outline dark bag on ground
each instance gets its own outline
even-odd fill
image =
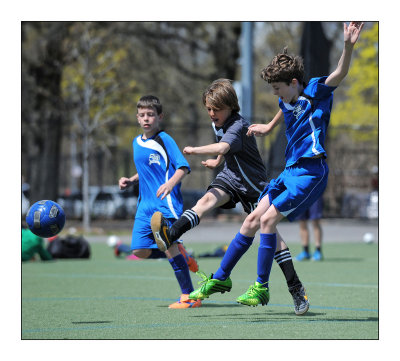
[[[58,237],[51,241],[47,247],[47,249],[54,259],[85,258],[90,258],[90,246],[88,242],[83,237],[71,236],[67,236],[63,238]]]

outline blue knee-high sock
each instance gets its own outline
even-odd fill
[[[274,257],[277,244],[277,240],[276,233],[269,234],[265,234],[261,233],[260,236],[260,243],[258,251],[257,273],[258,275],[257,282],[264,284],[268,282]],[[264,286],[268,287],[268,283]]]
[[[229,277],[233,269],[243,254],[248,250],[251,245],[253,241],[254,237],[248,237],[243,235],[239,232],[232,241],[229,246],[221,262],[220,267],[216,272],[213,277],[214,279],[225,280]]]
[[[181,254],[180,254],[169,260],[170,263],[174,271],[175,275],[180,287],[183,294],[188,294],[192,292],[194,290],[191,279],[188,266],[184,258]]]

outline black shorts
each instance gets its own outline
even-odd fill
[[[241,203],[245,212],[249,214],[257,207],[259,194],[255,194],[250,197],[245,195],[241,192],[238,192],[230,183],[225,180],[220,178],[217,178],[208,186],[207,191],[213,188],[217,188],[222,190],[230,196],[230,200],[218,208],[226,209],[230,209],[235,208],[237,203]]]

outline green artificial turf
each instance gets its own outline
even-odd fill
[[[249,307],[237,304],[234,299],[245,292],[256,277],[257,242],[247,251],[231,275],[233,287],[230,293],[212,295],[199,309],[169,310],[168,305],[176,300],[180,293],[170,265],[166,260],[153,260],[131,261],[115,257],[111,249],[104,244],[92,244],[92,255],[90,260],[59,260],[51,262],[36,261],[22,264],[22,308],[21,339],[248,339],[378,339],[378,244],[325,244],[323,249],[325,258],[323,262],[295,262],[295,268],[307,291],[311,307],[305,316],[294,315],[292,300],[279,266],[274,262],[270,280],[271,298],[267,306]],[[208,274],[217,270],[221,258],[199,258],[200,269]],[[194,243],[186,245],[197,253],[211,251],[219,245]],[[293,257],[300,251],[300,245],[289,245]],[[192,273],[195,289],[200,278]]]

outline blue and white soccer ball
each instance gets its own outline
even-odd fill
[[[26,221],[30,230],[35,234],[40,237],[47,238],[52,237],[56,235],[63,229],[65,222],[66,217],[64,211],[61,206],[57,203],[53,201],[49,200],[42,200],[33,204],[28,211],[26,217]]]

